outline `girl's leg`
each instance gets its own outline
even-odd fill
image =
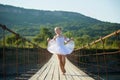
[[[60,54],[56,55],[58,56],[60,67],[62,72],[64,73],[64,69],[62,59],[62,55],[58,55]]]
[[[64,70],[64,74],[66,72],[65,67],[66,60],[66,56],[64,55],[62,55],[62,61]]]

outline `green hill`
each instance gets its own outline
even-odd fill
[[[116,30],[120,29],[120,24],[115,23],[103,22],[81,14],[79,13],[72,12],[60,11],[46,11],[42,10],[26,9],[23,8],[0,4],[0,23],[6,25],[13,30],[14,30],[24,36],[34,36],[40,33],[40,27],[46,27],[51,29],[49,30],[53,30],[54,27],[59,26],[63,27],[64,32],[65,32],[69,31],[73,33],[74,36],[81,36],[81,37],[85,35],[86,37],[86,35],[93,38],[97,38],[101,36],[103,36],[112,32]]]

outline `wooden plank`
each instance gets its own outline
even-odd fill
[[[66,79],[65,75],[63,75],[60,69],[60,66],[59,69],[60,80],[66,80]]]
[[[54,74],[55,65],[56,64],[52,63],[51,67],[48,72],[45,78],[44,79],[44,80],[48,80],[51,79],[52,80],[53,78],[53,74],[54,76],[53,72]]]
[[[43,71],[44,73],[44,71],[51,62],[51,58],[48,62],[48,63],[45,64],[36,74],[32,76],[29,80],[33,80],[38,78],[42,73]]]
[[[71,68],[71,70],[73,70],[76,75],[80,78],[82,79],[80,80],[95,80],[92,78],[84,72],[83,71],[79,69],[75,66],[68,60],[68,63],[71,63],[69,64]]]
[[[52,63],[53,65],[52,60],[46,67],[40,75],[39,73],[39,77],[38,75],[37,80],[44,80],[44,79],[46,76],[52,65]]]
[[[50,63],[50,65],[45,69],[47,70],[43,70],[45,71],[38,77],[38,80],[45,80],[45,78],[46,78],[48,74],[50,69],[51,69],[52,63]],[[51,80],[51,79],[50,78],[50,80]]]
[[[66,63],[65,67],[66,71],[65,76],[66,76],[66,80],[74,80],[73,76],[71,76],[72,73],[70,69],[69,68],[68,61],[66,59]]]
[[[73,76],[70,75],[72,74],[68,68],[67,67],[66,72],[65,77],[66,75],[66,80],[74,80]]]
[[[58,64],[55,64],[55,67],[53,75],[54,75],[53,78],[53,80],[60,80],[60,73],[59,75],[60,71],[59,73],[59,68]]]
[[[65,67],[66,71],[65,75],[63,75],[60,68],[58,59],[56,55],[53,55],[48,63],[45,64],[36,74],[32,76],[29,80],[95,80],[89,76],[85,73],[72,64],[68,59],[66,59],[66,63]]]
[[[73,66],[70,64],[72,64],[67,58],[66,61],[67,62],[66,65],[68,66],[68,70],[69,69],[71,74],[70,74],[73,78],[75,80],[81,80],[83,79],[79,78],[79,73],[75,73],[79,71],[74,70]]]

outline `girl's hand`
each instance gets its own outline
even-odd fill
[[[71,37],[71,41],[72,39],[74,41],[73,37]]]
[[[66,44],[71,41],[73,41],[75,40],[71,37],[70,39],[68,38],[67,37],[65,42]]]
[[[50,38],[47,38],[48,43],[50,40]]]

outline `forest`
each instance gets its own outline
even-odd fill
[[[58,26],[61,27],[64,35],[70,38],[73,37],[76,45],[76,48],[78,48],[91,42],[92,41],[109,34],[119,29],[120,29],[120,24],[116,23],[105,22],[92,18],[76,12],[58,11],[51,11],[28,9],[6,5],[4,5],[0,4],[0,24],[4,24],[5,25],[12,30],[18,33],[22,36],[30,40],[35,43],[39,44],[41,47],[45,48],[47,47],[47,43],[46,40],[49,36],[51,38],[55,35],[54,31],[54,27]],[[15,46],[13,45],[16,43],[14,39],[14,35],[13,35],[6,31],[7,36],[6,37],[6,42],[8,46],[11,45]],[[106,41],[110,43],[111,43],[111,45],[115,46],[115,44],[112,40]],[[0,28],[0,37],[2,43],[2,31]],[[108,46],[107,44],[106,42],[106,46]],[[20,40],[19,41],[20,43]]]

